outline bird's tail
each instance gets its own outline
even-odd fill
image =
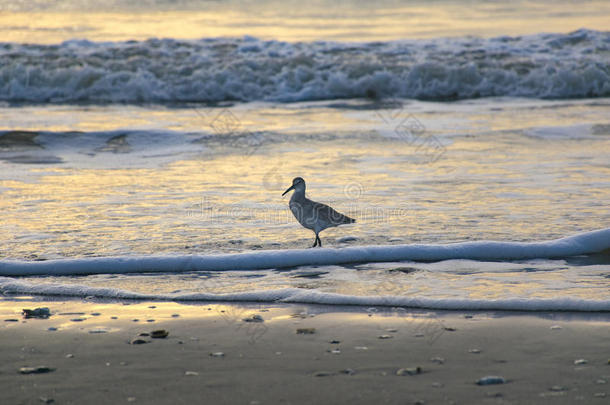
[[[357,221],[354,219],[344,215],[343,222],[341,223],[345,224],[354,223]]]

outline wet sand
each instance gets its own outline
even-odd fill
[[[295,305],[184,305],[177,303],[111,303],[84,301],[34,301],[27,299],[0,301],[0,366],[1,404],[88,404],[109,403],[184,404],[200,403],[219,404],[509,404],[606,404],[610,395],[610,314],[466,312],[415,311],[387,308],[334,307]],[[47,319],[23,319],[21,308],[49,307],[52,315]],[[20,374],[19,369],[25,367],[45,366],[54,370],[39,374]],[[498,376],[505,380],[503,384],[477,385],[476,381],[487,376]],[[160,329],[168,330],[169,336],[158,339],[138,335]],[[136,338],[148,343],[130,344]]]

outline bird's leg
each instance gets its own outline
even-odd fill
[[[312,247],[312,248],[316,247],[318,242],[318,237],[316,234],[316,240],[315,238],[314,243]]]
[[[318,234],[316,234],[316,237],[318,244],[319,247],[322,247],[321,239],[320,239]]]

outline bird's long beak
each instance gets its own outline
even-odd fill
[[[290,191],[294,189],[294,185],[290,186],[282,195],[283,196]]]

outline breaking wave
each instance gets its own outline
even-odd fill
[[[96,43],[85,40],[72,40],[56,45],[0,43],[0,100],[8,102],[49,103],[167,103],[239,101],[263,100],[284,102],[354,98],[403,98],[427,100],[452,100],[499,96],[542,98],[610,97],[610,69],[608,55],[610,48],[610,33],[582,29],[568,34],[540,34],[518,37],[506,36],[486,39],[469,37],[360,43],[342,43],[326,41],[292,43],[248,37],[235,39],[217,38],[194,40],[154,39],[138,41]]]

